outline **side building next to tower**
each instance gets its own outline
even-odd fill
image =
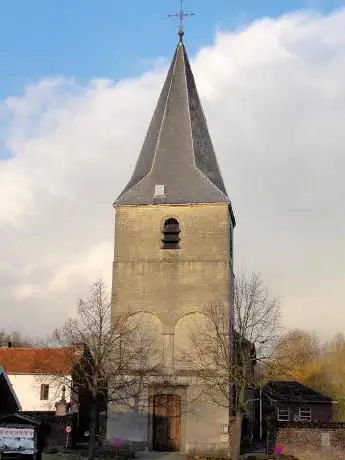
[[[191,325],[206,324],[205,306],[216,297],[227,310],[230,322],[233,316],[232,292],[233,280],[232,262],[234,218],[232,207],[221,176],[189,61],[181,35],[131,180],[115,202],[115,242],[112,295],[112,314],[114,318],[129,311],[134,315],[144,315],[147,323],[157,336],[158,343],[157,370],[146,385],[144,398],[146,402],[141,409],[120,408],[109,403],[107,437],[144,442],[150,449],[185,451],[205,445],[219,447],[227,444],[228,409],[214,404],[206,397],[198,397],[198,383],[188,362],[184,358],[189,347],[187,338]]]

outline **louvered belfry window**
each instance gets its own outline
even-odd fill
[[[162,249],[177,249],[179,248],[180,236],[180,228],[179,223],[176,219],[172,218],[168,218],[165,222],[164,221],[162,244],[163,243]]]

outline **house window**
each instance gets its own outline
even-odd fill
[[[278,412],[277,417],[279,422],[289,422],[290,419],[289,408],[284,408],[278,407]]]
[[[40,400],[48,400],[49,398],[49,384],[41,384],[40,393]]]
[[[300,421],[304,421],[311,422],[311,408],[300,408],[299,411],[299,419]]]
[[[164,221],[162,244],[163,243],[162,249],[177,249],[179,248],[180,236],[179,237],[180,232],[180,228],[179,223],[176,219],[172,218],[168,218],[165,222]]]

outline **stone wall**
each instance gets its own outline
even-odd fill
[[[141,411],[130,410],[126,408],[121,409],[114,404],[109,404],[108,409],[107,432],[107,441],[110,442],[115,438],[121,439],[122,443],[129,444],[141,443],[149,449],[153,449],[154,428],[152,398],[156,394],[178,394],[181,398],[180,443],[180,451],[184,452],[191,451],[209,452],[227,448],[228,442],[228,436],[224,429],[228,422],[228,409],[217,405],[208,398],[202,394],[203,387],[190,377],[180,377],[171,384],[160,384],[156,383],[150,387],[147,397],[148,406],[144,400]]]
[[[281,424],[277,427],[276,442],[282,445],[284,449],[284,453],[296,455],[303,453],[320,453],[324,453],[325,458],[339,458],[343,458],[345,450],[345,423],[329,423],[325,424],[315,423],[304,423],[301,422],[297,423]],[[326,457],[326,453],[332,456]]]
[[[224,307],[226,316],[233,317],[232,292],[233,273],[229,262],[230,246],[230,220],[228,204],[129,206],[122,206],[116,209],[114,265],[112,296],[112,314],[114,319],[131,311],[131,321],[135,321],[138,313],[139,327],[135,329],[142,333],[142,324],[154,341],[154,350],[149,349],[150,364],[159,367],[169,387],[160,388],[160,378],[151,383],[152,394],[172,394],[181,393],[180,451],[226,444],[226,434],[222,433],[228,421],[228,411],[225,407],[213,406],[197,397],[201,393],[193,376],[185,379],[193,361],[193,338],[205,331],[210,334],[209,322],[204,311],[214,302]],[[129,440],[146,442],[149,446],[153,444],[152,410],[146,418],[129,411],[127,415],[120,412],[118,408],[109,408],[107,440],[117,436]],[[165,221],[170,218],[177,219],[181,228],[179,249],[162,249],[162,230]],[[151,407],[147,400],[146,408]]]
[[[174,335],[174,328],[179,319],[188,314],[200,312],[213,300],[221,301],[227,307],[231,294],[232,274],[229,265],[229,214],[227,205],[210,205],[121,207],[116,210],[114,267],[112,297],[113,305],[113,316],[130,312],[146,312],[156,316],[162,324],[164,335]],[[171,217],[178,219],[181,231],[180,250],[161,250],[162,234],[161,230],[165,220]],[[166,349],[165,357],[169,355]]]

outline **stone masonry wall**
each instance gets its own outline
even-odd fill
[[[276,442],[282,445],[284,449],[284,453],[289,454],[297,455],[302,452],[305,453],[317,452],[320,456],[323,451],[325,458],[343,458],[345,450],[345,423],[312,424],[298,423],[283,425],[278,426],[277,433]],[[326,454],[332,454],[326,457]],[[322,456],[318,458],[324,458]]]
[[[168,379],[175,388],[160,390],[158,383],[154,382],[154,393],[179,391],[177,382],[191,366],[185,356],[193,350],[190,344],[191,337],[203,330],[211,331],[204,311],[213,301],[223,305],[226,312],[232,317],[232,268],[229,262],[230,244],[230,217],[227,203],[217,204],[130,206],[116,207],[114,264],[112,294],[112,318],[131,312],[134,322],[136,313],[150,333],[157,334],[154,353],[154,362]],[[213,408],[192,395],[196,387],[192,379],[183,385],[186,394],[181,398],[181,452],[198,447],[199,442],[215,445],[227,442],[223,430],[228,421],[227,409]],[[140,419],[140,424],[134,422],[134,413],[118,415],[114,410],[109,416],[107,438],[121,433],[129,439],[144,441],[150,446],[154,437],[148,421]],[[162,249],[162,242],[164,222],[170,218],[178,219],[180,227],[180,240],[179,249]],[[149,350],[151,358],[153,353]],[[145,315],[145,320],[140,315]]]
[[[187,314],[200,311],[212,300],[216,299],[228,303],[230,294],[231,276],[229,268],[229,213],[226,205],[196,205],[194,206],[158,206],[124,207],[116,209],[115,230],[115,246],[113,288],[112,292],[113,302],[113,314],[120,314],[129,310],[133,313],[140,311],[148,312],[158,317],[163,326],[163,334],[172,333],[175,325],[180,318]],[[162,226],[165,220],[171,217],[176,218],[180,223],[180,250],[161,250]]]

